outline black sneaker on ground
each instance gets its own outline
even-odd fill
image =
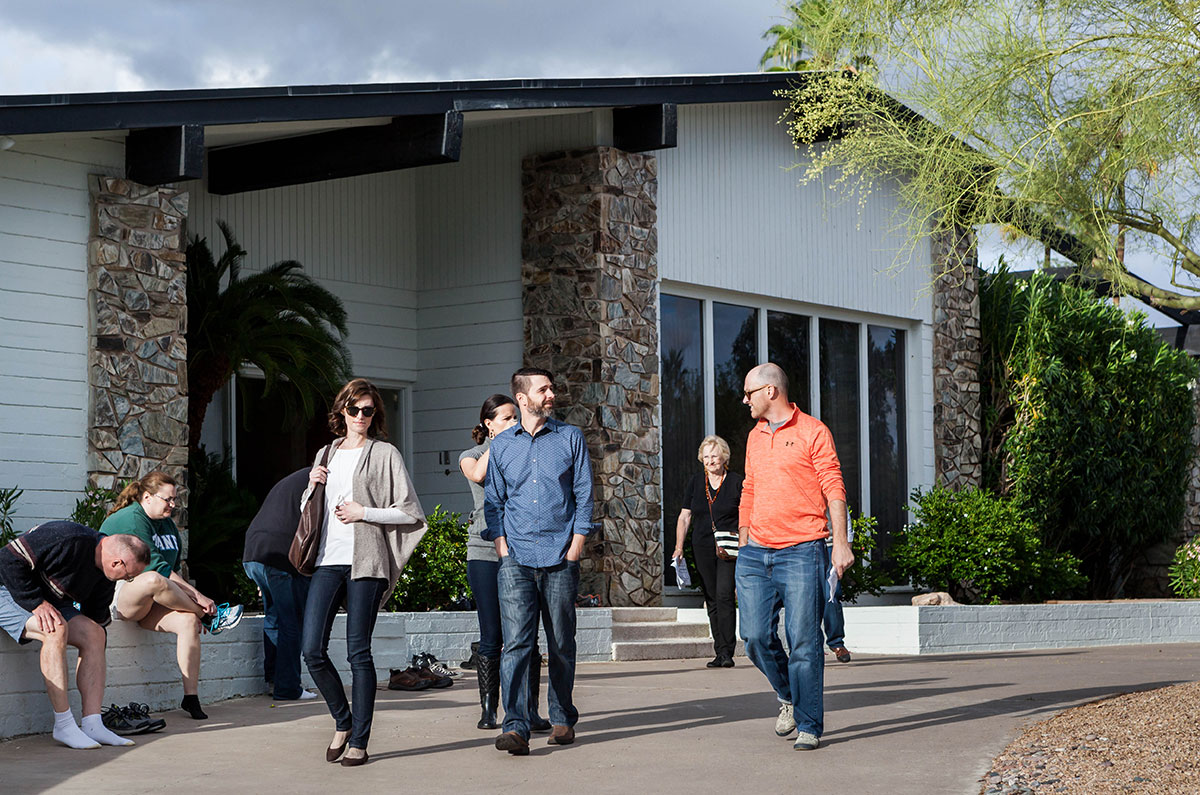
[[[165,719],[152,717],[147,704],[134,702],[130,702],[124,709],[127,716],[134,720],[140,720],[145,722],[147,727],[145,733],[153,732],[161,730],[166,727],[166,723]]]
[[[102,722],[105,727],[117,735],[126,736],[143,734],[157,729],[151,728],[152,722],[147,719],[138,718],[125,707],[111,705],[102,709],[101,714]],[[160,720],[161,725],[156,728],[162,728],[166,724]]]

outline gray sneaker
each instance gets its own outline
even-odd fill
[[[811,733],[803,732],[799,732],[796,740],[794,744],[794,749],[799,750],[814,750],[818,748],[820,744],[819,738]]]
[[[793,704],[784,702],[780,704],[779,714],[775,726],[775,733],[781,737],[786,737],[797,728],[793,715]]]

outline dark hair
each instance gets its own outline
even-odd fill
[[[177,486],[177,482],[169,475],[159,470],[153,470],[140,479],[130,481],[120,492],[108,514],[109,515],[136,502],[140,502],[142,495],[147,493],[156,494],[162,485]]]
[[[369,437],[387,439],[387,432],[383,401],[378,389],[366,379],[356,378],[348,382],[338,393],[333,402],[328,417],[330,430],[338,437],[345,436],[348,430],[342,412],[348,406],[365,397],[370,397],[376,410],[366,432]]]
[[[506,405],[516,405],[514,400],[509,396],[501,394],[493,394],[485,400],[481,407],[479,424],[472,429],[472,438],[475,444],[482,444],[488,435],[485,420],[494,419],[499,409]]]
[[[544,376],[553,383],[554,379],[553,373],[546,369],[533,367],[523,367],[515,372],[512,376],[510,386],[511,392],[514,397],[518,394],[523,393],[527,393],[530,385],[530,378],[537,376]]]

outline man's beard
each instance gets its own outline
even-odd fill
[[[535,406],[531,403],[528,403],[523,410],[527,412],[532,416],[541,419],[545,419],[549,418],[553,410],[553,405],[548,406],[544,403],[539,406]]]

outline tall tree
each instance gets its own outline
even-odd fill
[[[902,200],[900,221],[914,245],[934,226],[960,230],[998,222],[1054,246],[1083,270],[1105,278],[1118,288],[1162,307],[1200,308],[1200,243],[1196,208],[1200,185],[1200,0],[823,0],[829,10],[805,30],[805,43],[813,52],[860,53],[870,59],[854,64],[834,60],[831,69],[806,75],[790,95],[789,128],[798,144],[810,150],[805,179],[840,183],[854,191],[868,191],[881,180],[896,186]],[[1160,254],[1172,267],[1169,283],[1151,284],[1131,274],[1125,266],[1126,247]]]
[[[288,409],[310,418],[324,396],[331,396],[351,375],[350,355],[343,339],[347,336],[346,313],[339,299],[304,273],[299,261],[283,261],[243,278],[240,265],[246,255],[225,223],[219,223],[226,249],[215,261],[206,239],[194,238],[186,249],[188,276],[188,357],[190,448],[197,451],[204,417],[214,395],[242,366],[256,366],[264,375],[266,391],[279,390]]]

